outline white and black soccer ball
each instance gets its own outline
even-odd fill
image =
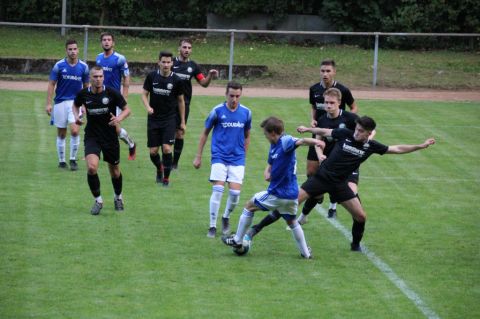
[[[242,244],[242,246],[238,248],[233,248],[234,253],[238,255],[238,256],[242,256],[248,253],[251,247],[252,241],[250,237],[246,234],[243,239]]]

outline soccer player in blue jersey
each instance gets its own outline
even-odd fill
[[[118,91],[122,92],[124,99],[127,100],[128,98],[130,79],[129,69],[126,57],[114,51],[115,41],[113,34],[108,32],[103,32],[100,37],[102,47],[104,52],[97,55],[96,60],[96,64],[102,66],[104,73],[104,85],[111,87]],[[134,160],[136,156],[136,144],[125,129],[117,125],[116,130],[118,137],[128,145],[129,149],[129,160]],[[116,112],[116,115],[120,114],[121,110],[119,107]]]
[[[301,256],[308,259],[312,256],[306,242],[302,227],[295,219],[298,205],[297,197],[299,192],[296,175],[296,158],[295,151],[298,146],[304,145],[317,146],[321,144],[320,140],[313,138],[302,138],[298,139],[284,133],[284,122],[275,117],[269,117],[262,122],[260,126],[262,127],[266,138],[271,144],[268,156],[268,164],[264,172],[265,181],[271,181],[267,190],[255,194],[247,203],[240,217],[237,230],[235,235],[227,236],[222,236],[222,241],[227,245],[237,248],[241,247],[245,235],[252,222],[254,216],[254,212],[258,210],[267,211],[277,210],[289,226],[292,231],[293,236],[300,251]]]
[[[207,76],[204,76],[196,62],[190,59],[190,56],[192,52],[192,42],[188,39],[182,39],[180,41],[178,50],[180,54],[173,60],[173,72],[177,75],[184,81],[185,93],[185,122],[187,125],[190,109],[190,104],[192,97],[192,86],[191,82],[193,78],[203,87],[208,87],[212,79],[215,79],[218,75],[218,71],[214,69],[209,70]],[[184,130],[177,129],[175,140],[174,149],[173,168],[177,168],[180,157],[183,149],[184,141]],[[177,124],[181,123],[177,117]]]
[[[150,158],[157,170],[156,177],[156,182],[166,187],[169,187],[169,178],[172,166],[173,157],[172,152],[177,124],[177,113],[180,117],[179,129],[185,130],[185,113],[184,92],[183,83],[181,79],[171,71],[173,60],[173,55],[171,52],[163,51],[159,55],[159,59],[158,63],[159,69],[148,74],[143,85],[142,101],[148,114],[147,127],[147,143],[150,153]],[[161,145],[163,158],[164,159],[160,160],[159,150]]]
[[[200,136],[198,148],[193,164],[196,169],[201,167],[203,150],[209,134],[213,129],[211,144],[211,167],[210,180],[212,184],[212,194],[210,198],[210,225],[207,236],[213,239],[216,235],[216,226],[218,213],[226,181],[230,189],[225,210],[222,219],[222,231],[225,235],[229,233],[229,221],[230,215],[238,203],[244,176],[246,154],[250,139],[251,120],[252,115],[250,110],[239,102],[242,94],[242,88],[241,84],[232,81],[227,84],[226,91],[226,101],[214,107],[208,116],[205,122],[205,127]]]
[[[89,82],[89,70],[87,64],[78,59],[78,47],[77,42],[73,39],[68,39],[65,45],[67,57],[58,61],[53,67],[50,73],[47,91],[46,112],[52,118],[52,122],[57,128],[57,137],[56,144],[59,163],[58,167],[64,169],[68,168],[66,161],[65,150],[67,127],[69,124],[71,133],[70,144],[70,169],[74,171],[78,170],[77,157],[78,149],[80,142],[79,127],[75,122],[72,110],[73,101],[77,93],[83,88],[88,86]],[[54,105],[52,110],[52,99],[55,91]]]

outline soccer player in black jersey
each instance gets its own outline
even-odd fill
[[[192,86],[191,82],[193,78],[203,87],[208,87],[212,79],[215,79],[218,75],[218,71],[214,69],[209,70],[207,76],[204,76],[196,62],[190,59],[190,56],[192,52],[192,42],[188,39],[182,39],[179,43],[179,49],[178,47],[179,55],[173,59],[173,72],[183,80],[185,90],[184,94],[185,106],[185,123],[187,123],[190,109],[190,104],[192,97]],[[179,128],[180,122],[180,117],[177,115],[177,129],[175,139],[174,149],[173,168],[176,169],[184,146],[184,137],[185,131]]]
[[[341,91],[341,99],[339,107],[341,110],[345,110],[347,104],[353,114],[358,112],[358,108],[350,90],[345,86],[335,80],[336,72],[336,65],[334,60],[322,60],[320,67],[321,81],[310,87],[309,94],[309,99],[311,106],[311,127],[319,127],[318,122],[321,117],[326,114],[324,95],[325,91],[331,88],[335,88]],[[316,170],[319,164],[319,160],[317,152],[318,148],[310,147],[307,156],[307,176],[311,176]],[[329,215],[333,217],[336,212],[336,204],[332,203],[329,208]]]
[[[142,96],[142,100],[148,114],[147,129],[147,145],[150,150],[150,158],[157,170],[156,182],[165,186],[169,186],[169,178],[173,162],[172,147],[175,141],[175,135],[177,127],[177,113],[179,117],[178,129],[185,132],[185,114],[184,85],[182,80],[170,70],[173,63],[173,56],[171,52],[163,51],[159,53],[159,69],[148,74],[144,82]],[[161,145],[163,157],[160,160],[159,149]]]
[[[325,138],[331,137],[337,141],[329,155],[321,164],[314,175],[310,176],[300,189],[298,199],[299,205],[309,198],[318,198],[328,193],[333,201],[340,203],[353,217],[351,251],[361,251],[360,242],[363,236],[366,219],[366,214],[357,195],[348,184],[349,177],[371,154],[403,154],[425,149],[436,142],[433,138],[426,139],[424,143],[413,145],[399,145],[387,146],[371,139],[376,126],[375,121],[367,115],[357,119],[354,131],[344,128],[331,129],[325,128],[308,128],[304,126],[297,127],[297,131],[301,133],[308,132],[319,135]]]
[[[420,144],[412,145],[399,145],[387,146],[371,139],[376,126],[375,120],[367,116],[356,119],[356,126],[354,132],[345,128],[330,129],[324,128],[309,128],[301,126],[297,129],[300,133],[307,132],[320,135],[325,138],[331,137],[337,140],[333,149],[330,154],[322,163],[314,175],[310,176],[306,182],[302,185],[299,194],[299,204],[309,198],[314,198],[322,195],[328,193],[333,201],[340,203],[353,217],[351,251],[361,251],[360,242],[363,236],[366,219],[366,214],[357,195],[348,185],[348,178],[354,171],[358,169],[361,163],[368,159],[371,154],[403,154],[425,149],[436,142],[432,137]]]
[[[92,194],[95,198],[95,203],[91,210],[91,215],[98,215],[103,207],[103,201],[100,191],[100,181],[97,173],[100,159],[100,153],[103,153],[103,160],[108,163],[109,169],[114,190],[114,206],[116,211],[124,211],[122,195],[122,176],[119,165],[120,159],[120,148],[118,138],[116,132],[116,126],[130,114],[130,110],[125,100],[120,92],[112,88],[104,86],[104,74],[101,66],[94,66],[90,72],[90,78],[91,86],[80,91],[74,100],[73,105],[73,111],[76,123],[80,126],[83,122],[79,115],[80,107],[84,107],[86,111],[87,125],[86,123],[84,140],[85,150],[85,155],[87,166],[87,181]],[[117,106],[123,111],[117,116],[115,116]]]

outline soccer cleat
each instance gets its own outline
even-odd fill
[[[163,178],[162,182],[162,186],[165,187],[169,187],[169,179],[165,178]]]
[[[242,243],[237,243],[234,239],[234,235],[229,235],[231,236],[222,236],[222,238],[221,238],[223,243],[234,248],[240,248],[242,247]]]
[[[207,234],[207,237],[211,238],[215,238],[216,234],[216,227],[210,227]]]
[[[248,229],[245,236],[244,235],[244,239],[246,235],[247,236],[251,239],[250,240],[259,232],[255,229],[257,228],[252,227]]]
[[[128,160],[135,160],[136,158],[136,143],[134,143],[133,147],[129,148],[129,153]]]
[[[67,169],[68,167],[66,162],[59,162],[58,167],[59,168],[63,169]]]
[[[230,233],[230,227],[229,218],[222,217],[222,234],[225,235],[229,235]]]
[[[351,246],[351,251],[358,252],[362,252],[362,250],[360,244],[354,244],[352,241]]]
[[[114,199],[114,206],[116,211],[124,211],[124,207],[123,200],[120,198],[116,199]]]
[[[156,183],[158,184],[162,184],[163,182],[163,174],[160,170],[160,172],[157,171],[156,179]]]
[[[300,254],[302,258],[307,259],[313,259],[312,251],[310,247],[306,247],[308,248],[309,256],[307,257],[301,253],[302,254]]]
[[[336,218],[336,209],[329,209],[328,212],[327,217],[330,218]]]
[[[99,215],[101,210],[103,207],[103,203],[100,203],[96,201],[95,202],[91,210],[91,214],[94,215]]]
[[[77,171],[78,169],[78,165],[76,161],[77,160],[70,160],[70,170],[73,171]]]

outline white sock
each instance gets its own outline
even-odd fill
[[[292,234],[300,251],[301,254],[306,257],[309,257],[310,255],[302,227],[301,226],[298,222],[294,222],[294,224],[290,225],[291,231],[292,229]]]
[[[239,219],[239,221],[237,229],[236,234],[234,237],[235,242],[239,243],[243,243],[243,238],[248,229],[252,223],[254,215],[254,213],[244,208],[242,213]]]
[[[101,196],[97,196],[99,197],[95,197],[96,202],[103,204],[103,200]]]
[[[59,162],[65,162],[65,138],[63,138],[63,139],[57,136],[56,144],[57,148],[57,151]]]
[[[242,191],[238,190],[231,190],[230,188],[229,193],[229,195],[227,201],[225,210],[223,216],[225,218],[229,218],[231,214],[235,208],[239,201],[240,192]]]
[[[300,223],[302,223],[305,219],[306,221],[307,215],[304,215],[302,212],[298,218],[297,217],[297,222]]]
[[[210,200],[210,227],[216,227],[216,224],[218,213],[220,206],[224,190],[224,186],[218,185],[214,185],[212,188],[212,194]]]
[[[119,138],[123,141],[131,148],[134,146],[134,141],[129,137],[128,133],[125,129],[121,128],[119,136]]]
[[[80,142],[80,136],[78,135],[76,136],[71,136],[70,139],[70,160],[75,160],[77,159],[77,155]]]
[[[329,209],[333,209],[336,210],[337,203],[336,202],[334,203],[330,203],[329,208]]]
[[[122,194],[119,195],[115,194],[114,195],[114,199],[117,199],[115,200],[119,199],[123,199],[122,196]]]

